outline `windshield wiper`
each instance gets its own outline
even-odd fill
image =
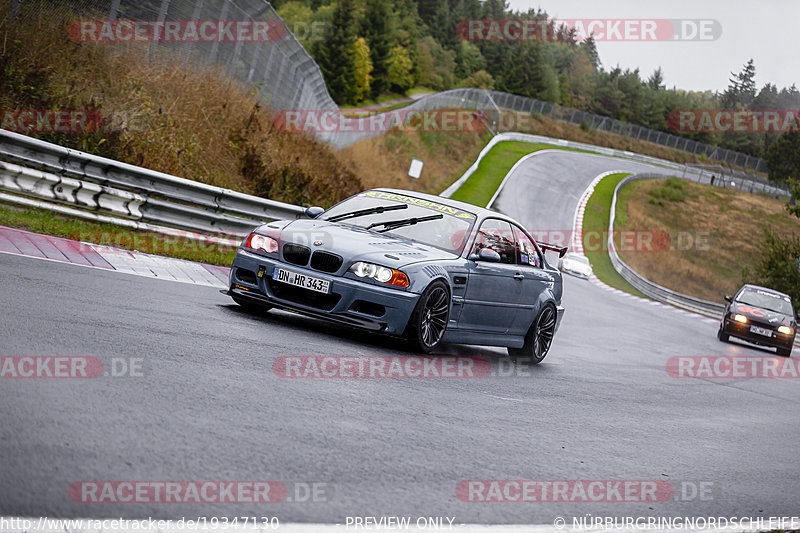
[[[380,206],[336,215],[325,220],[332,222],[338,221],[351,218],[359,217],[371,214],[381,213],[389,211],[399,210],[408,208],[408,204],[399,204],[397,205],[392,205]]]
[[[382,222],[377,222],[367,226],[368,230],[378,226],[384,226],[384,229],[378,231],[380,232],[384,232],[401,227],[412,225],[422,222],[441,219],[443,218],[443,214],[434,215],[423,217],[419,217],[404,219]]]

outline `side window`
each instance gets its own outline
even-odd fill
[[[493,250],[499,254],[501,259],[501,263],[510,264],[516,264],[516,250],[514,238],[510,224],[504,221],[497,219],[487,219],[483,223],[478,231],[472,251],[472,253],[478,253],[481,249],[486,248]]]
[[[541,267],[539,256],[536,247],[529,237],[518,227],[514,226],[514,232],[516,239],[516,262],[521,265],[528,265],[537,267]]]

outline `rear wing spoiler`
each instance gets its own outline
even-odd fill
[[[556,245],[548,243],[540,242],[536,242],[543,251],[554,251],[558,253],[561,259],[566,253],[568,249],[567,247],[560,247]]]

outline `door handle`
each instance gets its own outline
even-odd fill
[[[520,273],[516,273],[513,277],[517,280],[521,280],[520,281],[524,279],[524,275]]]

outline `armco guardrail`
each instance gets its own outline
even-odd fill
[[[532,143],[542,143],[591,152],[612,157],[619,157],[673,170],[676,177],[691,179],[698,182],[708,184],[712,183],[712,178],[716,178],[713,183],[718,186],[730,186],[747,192],[767,194],[775,196],[780,195],[788,196],[790,192],[764,182],[746,178],[741,175],[727,176],[724,181],[720,173],[631,152],[537,135],[514,132],[506,132],[494,136],[481,152],[476,160],[463,175],[440,194],[444,197],[450,197],[477,169],[482,159],[497,143],[505,141],[518,141]]]
[[[301,217],[305,213],[302,207],[261,198],[201,183],[74,150],[4,130],[0,130],[0,161],[6,161],[0,167],[0,188],[10,193],[56,202],[94,211],[106,212],[129,220],[139,220],[192,231],[240,236],[264,221]]]
[[[650,281],[641,276],[622,261],[616,250],[614,239],[609,239],[608,251],[611,262],[617,272],[634,287],[647,296],[659,301],[700,314],[714,318],[721,318],[724,310],[724,304],[712,302],[699,299],[673,291]],[[615,214],[618,191],[632,181],[644,179],[663,179],[665,175],[661,174],[638,173],[627,177],[620,181],[614,190],[610,212],[609,235],[614,235]]]

